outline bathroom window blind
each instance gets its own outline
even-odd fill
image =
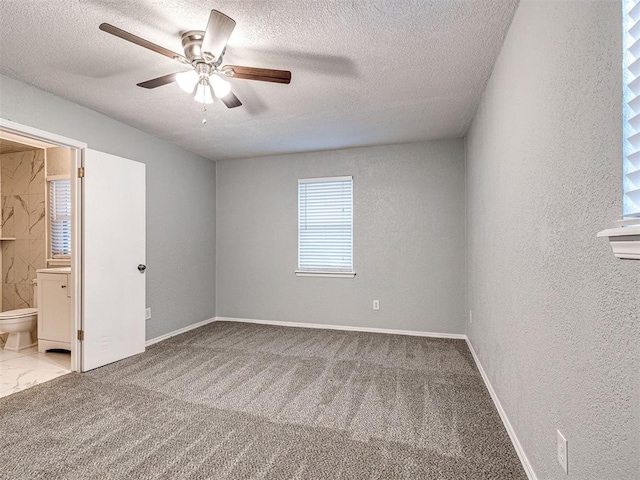
[[[50,195],[49,203],[50,215],[50,231],[51,253],[53,257],[66,256],[70,255],[71,251],[71,200],[70,179],[59,179],[49,181],[50,187],[49,191]]]
[[[624,12],[624,61],[623,78],[624,84],[623,88],[624,102],[624,124],[623,187],[623,214],[631,216],[640,215],[640,0],[624,0],[623,4]]]
[[[351,176],[312,179],[299,179],[298,184],[298,271],[318,273],[353,273],[353,181]]]

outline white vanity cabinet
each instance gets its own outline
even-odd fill
[[[38,345],[38,351],[41,352],[52,349],[58,349],[71,350],[71,330],[72,308],[70,272],[70,268],[50,268],[38,270],[37,275]]]

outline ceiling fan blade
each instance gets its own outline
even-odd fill
[[[137,84],[137,86],[144,88],[151,89],[159,87],[176,81],[176,75],[182,72],[178,72],[159,77],[154,79],[143,82]]]
[[[229,108],[233,108],[238,107],[242,105],[241,101],[237,98],[233,92],[229,92],[226,96],[221,98],[220,100]]]
[[[187,64],[190,62],[183,56],[151,42],[132,34],[112,25],[103,22],[99,27],[99,29],[106,32],[130,42],[138,45],[160,54]]]
[[[220,56],[223,52],[227,42],[236,25],[235,20],[216,10],[212,10],[209,19],[201,47],[202,52],[209,54],[213,57],[213,62],[217,61]]]
[[[289,84],[291,80],[291,72],[289,71],[239,66],[231,65],[227,65],[221,68],[227,77],[252,80],[262,81],[285,84]]]

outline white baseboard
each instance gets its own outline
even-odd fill
[[[185,327],[154,338],[146,341],[145,346],[147,347],[154,344],[177,335],[178,335],[216,321],[216,318],[210,318],[192,325]]]
[[[247,319],[227,317],[215,317],[215,321],[223,321],[259,324],[290,327],[301,328],[322,329],[364,332],[402,335],[426,337],[457,339],[466,340],[466,335],[462,334],[437,333],[416,331],[398,330],[381,328],[361,327],[337,325],[288,322],[268,320],[251,319]]]
[[[483,379],[508,434],[529,480],[538,480],[536,475],[531,465],[503,408],[495,391],[492,386],[486,373],[483,368],[477,355],[469,339],[465,336],[466,342]]]

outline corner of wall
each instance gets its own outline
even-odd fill
[[[468,337],[470,332],[469,331],[470,319],[469,314],[470,308],[468,294],[469,287],[468,266],[468,258],[469,254],[468,241],[468,209],[467,186],[468,163],[467,148],[467,134],[463,138],[463,146],[464,182],[463,190],[464,208],[464,277],[463,279],[464,291],[463,295],[465,308],[464,313],[464,331],[466,336]]]

